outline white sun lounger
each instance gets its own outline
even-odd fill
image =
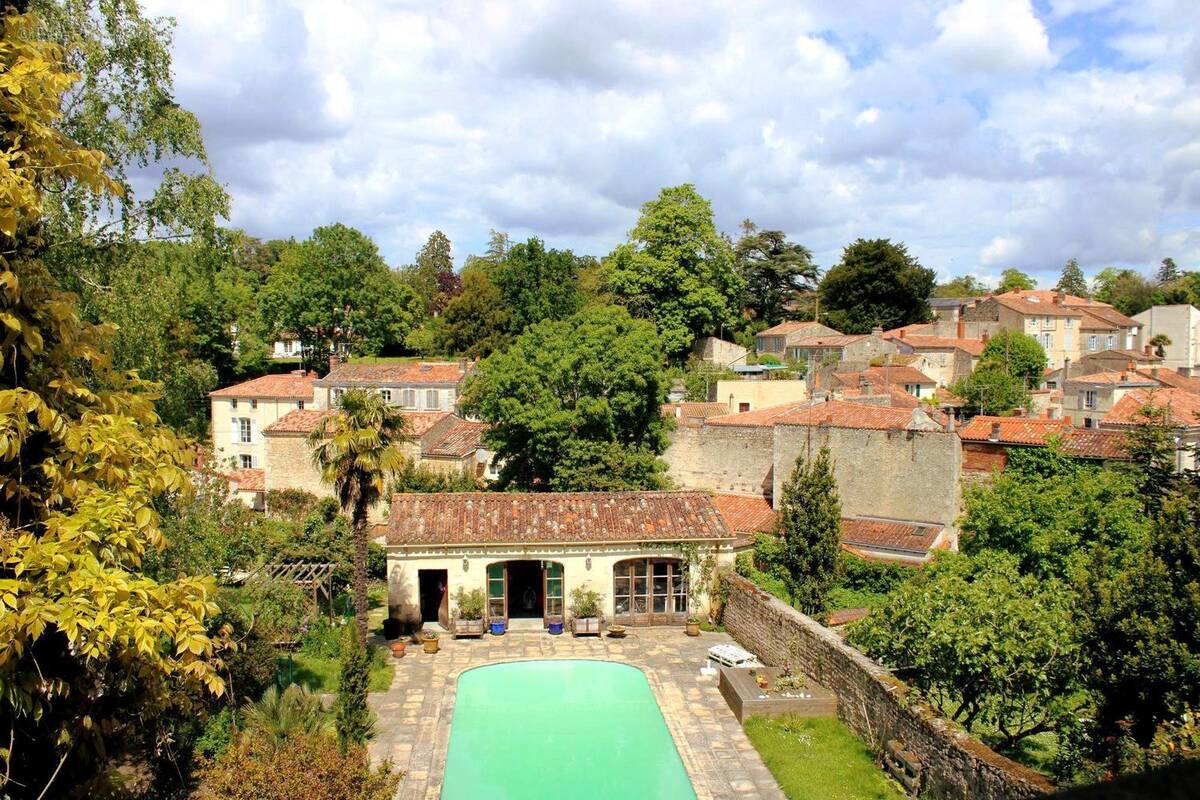
[[[728,667],[758,667],[763,666],[753,654],[733,644],[724,643],[711,647],[708,651],[708,657],[710,661]]]

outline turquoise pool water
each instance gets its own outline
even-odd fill
[[[443,800],[541,800],[545,798],[598,799],[693,800],[696,796],[644,674],[634,667],[609,662],[573,660],[520,662],[477,668],[463,673],[459,679],[442,795]]]

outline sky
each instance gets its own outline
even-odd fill
[[[746,218],[810,247],[822,268],[836,263],[844,246],[858,237],[898,239],[941,277],[969,273],[988,281],[1014,265],[1052,286],[1064,261],[1075,256],[1089,273],[1114,263],[1150,273],[1165,255],[1187,268],[1200,268],[1200,17],[1195,0],[828,0],[710,2],[536,1],[495,3],[364,0],[147,0],[147,11],[176,18],[174,60],[177,99],[202,122],[213,170],[232,196],[231,223],[261,238],[306,237],[315,227],[340,221],[369,233],[391,265],[405,264],[435,228],[452,238],[456,260],[483,251],[491,228],[602,258],[627,237],[642,205],[666,186],[691,182],[712,202],[718,228],[734,236]]]

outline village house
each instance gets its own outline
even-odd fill
[[[755,334],[756,353],[773,355],[781,359],[785,358],[789,346],[805,339],[828,336],[839,336],[840,332],[819,323],[811,321],[786,321]]]
[[[1123,370],[1119,372],[1101,372],[1069,379],[1064,383],[1063,415],[1079,428],[1098,428],[1106,417],[1127,393],[1141,389],[1154,389],[1163,385],[1148,375],[1132,370]]]
[[[705,612],[708,602],[700,577],[704,572],[732,563],[734,538],[707,492],[662,492],[397,494],[392,499],[384,536],[379,541],[386,548],[390,615],[412,628],[436,623],[448,628],[454,612],[452,599],[459,589],[484,591],[488,616],[516,629],[540,629],[553,618],[567,618],[571,592],[577,588],[599,592],[605,622],[629,626],[680,624],[690,612]]]
[[[699,427],[707,417],[724,415],[729,412],[726,404],[714,402],[694,402],[683,401],[679,402],[670,402],[662,404],[660,410],[664,417],[674,418],[678,427]]]
[[[261,469],[265,464],[262,431],[290,412],[313,407],[315,374],[302,371],[296,371],[286,374],[267,375],[214,391],[209,394],[211,409],[211,432],[214,461],[220,466],[238,469]]]
[[[964,477],[978,478],[1006,468],[1011,450],[1048,447],[1051,441],[1058,441],[1061,452],[1076,458],[1100,462],[1128,460],[1125,434],[1119,431],[1077,428],[1067,419],[1032,418],[1021,415],[1006,417],[979,415],[957,430],[962,441]]]
[[[1200,366],[1200,310],[1189,304],[1158,305],[1133,316],[1140,326],[1137,338],[1138,348],[1149,347],[1152,340],[1161,334],[1171,341],[1164,348],[1163,366],[1179,369],[1191,370]]]
[[[898,349],[893,342],[883,338],[882,328],[877,328],[869,334],[850,335],[836,334],[806,338],[787,345],[786,356],[789,361],[807,364],[810,373],[822,365],[844,361],[866,364],[879,357],[895,353]]]
[[[693,353],[699,362],[721,367],[729,367],[745,360],[749,353],[746,347],[712,336],[699,338],[693,347]]]
[[[884,333],[884,337],[894,342],[900,355],[913,354],[920,357],[919,361],[910,364],[935,381],[937,386],[948,387],[960,380],[969,376],[980,360],[986,341],[982,339],[974,339],[926,335],[922,333],[909,333],[906,328]]]
[[[253,510],[261,512],[265,510],[265,470],[261,468],[241,469],[234,470],[224,475],[228,482],[230,495]]]
[[[369,388],[378,392],[388,403],[410,411],[454,411],[458,404],[461,385],[471,370],[471,364],[464,360],[456,362],[352,363],[345,363],[335,356],[329,359],[330,369],[328,374],[314,382],[314,400],[317,408],[326,409],[335,407],[337,398],[349,388]]]
[[[807,380],[772,379],[770,380],[722,380],[717,382],[715,392],[716,402],[721,404],[727,413],[742,413],[757,409],[806,400],[809,396]]]
[[[826,388],[833,393],[858,394],[884,394],[892,390],[899,390],[915,398],[934,398],[937,385],[935,380],[918,369],[911,366],[896,366],[888,365],[870,367],[859,370],[841,371],[835,366]]]

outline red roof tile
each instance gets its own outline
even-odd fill
[[[845,385],[859,385],[864,379],[876,385],[906,385],[910,384],[927,385],[934,385],[936,381],[912,366],[869,367],[865,370],[850,372],[835,372],[834,377]]]
[[[727,404],[712,402],[681,402],[679,403],[665,403],[661,405],[660,410],[663,416],[677,419],[681,425],[687,425],[694,426],[705,419],[729,413]]]
[[[760,495],[715,494],[713,498],[713,502],[724,519],[728,528],[735,533],[747,533],[768,532],[773,530],[776,522],[777,516],[768,499]]]
[[[407,363],[357,364],[342,363],[336,366],[323,378],[316,383],[320,386],[331,385],[371,385],[384,384],[393,385],[416,384],[458,384],[466,375],[463,366],[456,362],[413,362]]]
[[[1152,367],[1135,370],[1138,374],[1171,388],[1176,388],[1191,392],[1200,394],[1200,378],[1185,376],[1168,368]]]
[[[829,612],[828,617],[828,625],[831,627],[836,627],[850,623],[866,617],[870,612],[870,608],[853,608],[851,609],[841,609]]]
[[[734,538],[708,494],[695,492],[500,493],[460,493],[398,494],[393,496],[387,529],[388,545],[522,544],[536,543],[669,542]]]
[[[826,330],[826,326],[813,321],[785,321],[767,329],[758,332],[755,336],[769,336],[788,335],[812,329],[820,332]]]
[[[422,450],[422,457],[463,458],[474,453],[483,446],[482,439],[484,432],[490,427],[488,423],[456,419],[436,441],[428,444]]]
[[[1063,419],[1054,420],[1043,418],[1017,417],[1004,417],[981,415],[975,417],[958,431],[960,438],[965,441],[976,441],[980,442],[995,441],[1005,444],[1045,445],[1050,436],[1065,434],[1071,427],[1071,421]],[[993,425],[1000,425],[998,441],[992,439]]]
[[[1029,293],[1005,293],[1007,294],[994,295],[991,299],[1002,305],[1023,315],[1044,317],[1051,316],[1082,318],[1083,314],[1079,308],[1056,304],[1052,300],[1034,299],[1029,299]]]
[[[926,523],[901,521],[866,517],[842,517],[841,541],[852,546],[888,550],[917,555],[925,555],[943,530],[943,526]]]
[[[312,372],[302,375],[292,373],[267,375],[210,392],[209,397],[239,399],[284,399],[313,401],[313,386],[317,376]]]
[[[825,402],[815,401],[780,405],[738,414],[730,414],[706,420],[705,425],[718,425],[767,427],[779,424],[800,425],[816,425],[827,424],[833,427],[883,430],[904,429],[912,422],[913,409],[834,400]]]
[[[1069,431],[1063,436],[1060,446],[1062,452],[1073,457],[1124,460],[1129,458],[1127,447],[1127,437],[1124,431],[1076,428]]]
[[[265,474],[263,469],[239,469],[228,473],[226,477],[236,490],[248,492],[260,492],[265,490]]]
[[[1081,328],[1088,329],[1114,329],[1139,327],[1141,323],[1123,314],[1110,306],[1097,304],[1088,304],[1086,305],[1077,305],[1084,313],[1084,317],[1081,323]]]
[[[916,335],[927,332],[933,327],[932,323],[913,323],[883,332],[882,336],[886,339],[893,339]]]
[[[836,336],[820,336],[803,339],[788,346],[792,348],[827,347],[843,347],[866,337],[865,334],[854,335],[850,334],[841,334]]]
[[[985,343],[980,339],[958,338],[927,335],[916,335],[908,334],[903,337],[891,337],[897,344],[911,347],[917,351],[926,350],[958,349],[976,357],[981,356]]]
[[[1103,426],[1130,426],[1139,424],[1143,421],[1140,412],[1145,405],[1168,409],[1168,421],[1172,426],[1189,428],[1200,425],[1200,395],[1182,389],[1168,388],[1136,389],[1125,394],[1101,421]]]
[[[264,434],[307,434],[315,430],[319,421],[332,414],[341,413],[335,410],[306,409],[292,411],[262,430]],[[439,421],[451,415],[449,411],[425,412],[404,411],[403,416],[406,421],[406,432],[416,438],[425,433]]]

